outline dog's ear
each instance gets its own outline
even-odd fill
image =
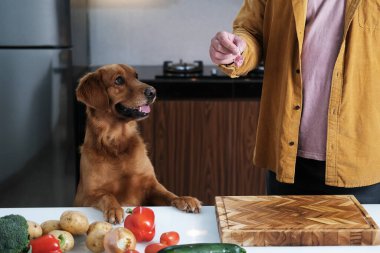
[[[95,71],[87,74],[80,79],[79,84],[76,90],[76,94],[77,100],[83,103],[92,108],[100,110],[105,110],[109,108],[109,99],[106,91],[98,77],[98,75]]]

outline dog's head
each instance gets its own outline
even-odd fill
[[[149,105],[153,103],[156,97],[156,92],[153,87],[139,81],[135,69],[127,65],[119,64],[113,64],[111,65],[106,65],[98,69],[94,72],[89,73],[80,79],[76,94],[78,100],[93,109],[112,113],[119,118],[127,120],[140,120],[147,117],[150,112],[150,107]]]

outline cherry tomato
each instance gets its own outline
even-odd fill
[[[160,243],[164,244],[169,246],[178,244],[180,237],[178,233],[174,231],[169,231],[171,232],[166,232],[161,234],[160,239]]]
[[[154,244],[150,244],[145,247],[145,253],[156,253],[160,250],[166,247],[167,247],[169,246],[161,243],[152,243]]]

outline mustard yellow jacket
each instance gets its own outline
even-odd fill
[[[294,182],[296,156],[302,106],[301,54],[303,42],[307,5],[307,0],[245,0],[234,22],[233,31],[247,42],[247,47],[243,54],[245,61],[239,69],[232,65],[220,66],[224,72],[233,77],[244,75],[257,66],[260,60],[264,60],[265,67],[254,160],[257,167],[267,168],[276,172],[278,181],[289,183]],[[327,185],[345,187],[355,187],[369,185],[380,182],[380,0],[346,0],[344,27],[344,35],[333,73],[328,114],[328,125],[325,181]],[[323,51],[323,43],[319,46]]]

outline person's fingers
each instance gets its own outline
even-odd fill
[[[213,57],[214,58],[217,60],[233,59],[234,57],[234,55],[230,54],[224,54],[217,51],[213,48],[211,50]]]
[[[214,43],[212,42],[209,49],[209,52],[211,60],[216,64],[220,64],[220,61],[225,59],[225,54],[221,53],[215,49],[214,45],[219,43]]]
[[[243,61],[241,54],[245,49],[246,45],[245,41],[238,36],[227,32],[223,31],[219,32],[212,38],[209,50],[210,57],[213,63],[218,64],[230,64],[235,62],[237,66],[242,65]]]
[[[216,38],[223,47],[233,54],[240,54],[238,47],[234,44],[234,39],[235,35],[232,34],[227,32],[219,32],[218,34],[217,32]]]
[[[221,64],[229,64],[233,62],[234,58],[235,57],[231,54],[226,55],[216,51],[213,47],[210,47],[209,54],[210,52],[210,57],[213,63],[218,65]]]
[[[224,54],[229,54],[231,53],[228,49],[221,45],[217,39],[215,38],[214,37],[211,41],[211,45],[216,51],[221,53]]]

